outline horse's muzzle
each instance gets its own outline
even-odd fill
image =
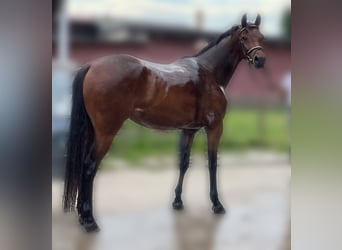
[[[253,59],[253,64],[254,64],[256,68],[263,68],[266,60],[267,59],[263,56],[259,56],[255,55]]]

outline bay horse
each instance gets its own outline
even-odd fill
[[[72,105],[69,138],[68,136],[66,167],[63,206],[65,211],[77,210],[80,223],[87,232],[98,231],[99,227],[94,219],[92,204],[93,181],[98,168],[101,161],[109,149],[115,136],[123,124],[125,120],[130,119],[143,126],[161,130],[181,129],[180,147],[179,178],[175,191],[175,198],[172,205],[175,210],[183,210],[183,203],[181,197],[184,176],[188,168],[190,152],[195,133],[201,128],[205,128],[208,142],[208,161],[210,180],[210,196],[213,212],[217,214],[225,213],[225,209],[219,200],[216,181],[217,163],[217,151],[223,128],[223,121],[227,105],[227,100],[224,90],[241,60],[245,59],[257,68],[263,68],[265,61],[265,55],[263,51],[263,36],[259,30],[261,18],[258,14],[254,23],[247,22],[246,13],[241,20],[241,25],[236,25],[222,34],[194,56],[184,57],[170,64],[159,64],[150,62],[127,55],[113,55],[101,58],[84,66],[77,72],[73,84]]]

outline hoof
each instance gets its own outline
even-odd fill
[[[174,201],[172,205],[174,210],[179,210],[177,211],[182,210],[184,209],[183,203],[180,201]]]
[[[96,223],[97,222],[94,222],[90,224],[83,225],[84,228],[87,233],[95,233],[100,231],[100,229]]]
[[[80,218],[79,221],[79,222],[87,233],[99,232],[100,230],[100,229],[97,224],[93,218],[89,218],[85,219]]]
[[[225,214],[226,212],[223,206],[221,204],[217,206],[213,206],[212,209],[215,214]]]

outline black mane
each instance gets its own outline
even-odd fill
[[[236,25],[234,26],[220,35],[220,36],[213,40],[209,42],[207,46],[206,46],[201,50],[194,55],[192,56],[195,57],[196,57],[202,54],[216,45],[223,39],[229,36],[235,31],[239,28],[239,25]]]

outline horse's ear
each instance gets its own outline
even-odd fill
[[[242,16],[241,23],[242,27],[246,27],[247,25],[247,14],[245,14]]]
[[[260,14],[258,14],[255,21],[255,25],[258,26],[259,26],[261,22],[261,18]]]

